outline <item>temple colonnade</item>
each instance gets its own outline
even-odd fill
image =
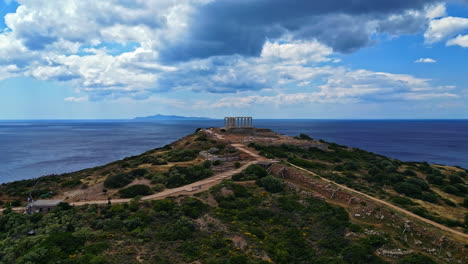
[[[224,120],[224,127],[227,128],[251,128],[252,126],[252,117],[225,117]]]

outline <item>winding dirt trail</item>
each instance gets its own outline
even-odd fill
[[[143,201],[164,199],[164,198],[182,195],[191,195],[202,192],[206,191],[213,186],[219,184],[225,179],[229,178],[245,169],[249,166],[257,163],[263,161],[269,160],[247,149],[244,145],[240,144],[232,144],[232,146],[241,151],[246,153],[254,159],[249,161],[240,167],[236,169],[220,173],[208,178],[186,185],[176,188],[166,189],[158,193],[142,197],[141,200]],[[110,201],[106,200],[89,200],[91,201],[74,202],[70,202],[70,205],[77,206],[91,204],[106,204]],[[111,199],[112,204],[126,203],[130,202],[131,199]],[[16,207],[11,210],[20,212],[25,211],[25,207]],[[1,212],[6,209],[0,209],[0,213]]]
[[[266,158],[251,151],[243,144],[232,144],[233,147],[249,155],[255,159],[246,163],[238,169],[227,171],[199,181],[180,187],[171,189],[167,189],[161,192],[151,195],[142,197],[142,201],[164,199],[164,198],[182,195],[191,195],[205,191],[224,180],[240,172],[249,166],[249,165],[264,161],[277,162]],[[291,166],[315,176],[326,182],[331,183],[345,190],[362,196],[368,199],[391,208],[410,217],[414,218],[438,228],[463,238],[464,238],[468,244],[468,235],[440,224],[417,215],[383,200],[371,196],[343,185],[322,177],[312,171],[303,168],[290,163],[287,163]],[[74,202],[70,204],[78,206],[89,204],[107,204],[109,200],[91,200],[93,201]],[[123,203],[127,203],[132,199],[112,199],[111,204]],[[15,207],[13,211],[24,211],[25,207]],[[212,132],[216,138],[222,138],[222,136]],[[4,209],[0,209],[1,213]]]
[[[368,199],[373,201],[384,205],[413,218],[415,218],[423,222],[431,225],[443,230],[461,237],[465,239],[465,243],[468,243],[468,234],[463,233],[425,218],[415,214],[409,211],[392,204],[383,200],[374,197],[359,191],[353,189],[330,180],[322,177],[314,172],[295,165],[290,163],[287,164],[298,169],[306,172],[314,176],[318,177],[322,180],[326,182],[331,183],[343,189],[356,194],[363,196]]]

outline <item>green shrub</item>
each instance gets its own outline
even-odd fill
[[[428,191],[430,189],[428,184],[424,181],[418,178],[409,178],[411,179],[407,179],[407,183],[408,182],[415,185],[419,186],[423,191]]]
[[[359,168],[359,164],[355,162],[351,161],[346,162],[344,165],[343,164],[345,170],[354,171],[358,170]]]
[[[179,162],[190,161],[196,158],[198,153],[196,150],[188,149],[177,149],[170,152],[169,155],[168,161],[173,162]]]
[[[274,176],[265,176],[267,177],[260,178],[257,182],[258,185],[265,188],[268,191],[274,193],[280,192],[283,190],[283,186],[282,182],[278,179],[273,177]]]
[[[134,180],[134,176],[128,173],[123,173],[119,174],[113,175],[108,176],[104,182],[104,186],[107,188],[119,188],[124,187],[130,183]]]
[[[209,140],[204,136],[199,136],[194,140],[197,141],[204,141],[204,142]]]
[[[123,189],[119,190],[119,193],[120,197],[125,198],[133,198],[140,195],[144,196],[147,195],[152,194],[151,188],[149,186],[140,184],[136,184],[138,185],[133,185]]]
[[[455,203],[449,199],[442,198],[443,201],[448,205],[452,207],[456,207],[457,206],[456,203]]]
[[[414,171],[407,169],[403,172],[404,175],[409,176],[416,176],[416,173]]]
[[[297,138],[301,139],[302,140],[313,140],[309,135],[303,134],[301,133]]]
[[[468,208],[468,197],[465,197],[462,204],[463,207]]]
[[[157,212],[167,212],[169,213],[173,211],[174,210],[176,206],[173,200],[167,199],[163,199],[165,200],[159,200],[153,201],[153,209]]]
[[[462,194],[466,194],[468,193],[468,189],[465,184],[461,183],[457,183],[452,185],[454,186],[460,191],[458,192]]]
[[[160,192],[164,190],[165,189],[166,189],[165,185],[160,183],[156,184],[152,187],[152,190],[156,192]]]
[[[130,172],[129,173],[134,177],[139,178],[137,177],[142,177],[146,175],[151,173],[148,169],[144,168],[138,168],[140,169],[136,169]]]
[[[450,194],[459,195],[459,191],[457,187],[456,189],[456,187],[451,185],[448,185],[444,187],[443,190],[445,192]]]
[[[444,183],[444,179],[443,177],[431,174],[426,177],[426,179],[429,183],[439,185],[443,185]]]
[[[176,166],[172,168],[164,174],[166,178],[166,186],[169,188],[173,188],[178,187],[198,181],[209,177],[213,175],[213,172],[209,169],[208,169],[201,165],[195,165],[191,167],[180,167]]]
[[[407,256],[402,259],[397,263],[400,264],[435,264],[438,263],[434,261],[430,258],[424,255],[418,254],[413,254],[408,256]]]
[[[74,187],[80,185],[82,182],[79,180],[68,180],[59,185],[64,188],[70,187]]]
[[[391,202],[395,203],[396,204],[404,206],[407,205],[415,205],[417,204],[410,199],[405,197],[396,196],[391,198]]]
[[[211,164],[215,166],[221,165],[221,161],[220,160],[216,160]]]
[[[209,169],[210,167],[211,169],[212,163],[210,160],[205,160],[207,161],[204,161],[203,165],[204,167]]]
[[[370,247],[365,245],[355,244],[357,245],[352,245],[344,249],[343,254],[342,252],[343,258],[344,259],[346,263],[355,264],[367,263],[371,263],[371,260],[373,257]]]
[[[235,161],[234,166],[236,169],[241,167],[241,163],[240,162],[236,162]]]
[[[438,198],[436,194],[429,192],[424,192],[421,196],[421,200],[422,200],[432,203],[436,203],[438,202]]]
[[[463,182],[462,178],[456,175],[450,175],[449,178],[451,184],[463,183]]]
[[[187,216],[188,216],[192,218],[198,218],[207,211],[208,207],[205,203],[202,202],[198,199],[191,197],[189,197],[184,200],[181,208],[183,213]]]
[[[396,191],[399,193],[404,194],[411,197],[415,197],[421,195],[422,193],[422,192],[421,188],[417,185],[407,182],[403,182],[394,186],[395,191]]]

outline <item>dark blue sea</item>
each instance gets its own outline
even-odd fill
[[[223,126],[223,120],[133,122],[124,120],[62,121],[0,121],[0,183],[57,173],[70,172],[100,165],[129,156],[135,155],[154,148],[162,146],[195,131],[196,128],[203,127]],[[354,120],[253,120],[256,127],[270,128],[279,133],[290,135],[307,134],[316,139],[320,139],[362,149],[406,161],[426,161],[440,164],[457,165],[468,169],[468,120]]]

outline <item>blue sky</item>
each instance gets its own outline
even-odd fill
[[[352,1],[330,0],[326,3],[304,0],[289,1],[275,0],[108,0],[104,1],[84,0],[0,0],[0,119],[76,119],[127,118],[157,114],[216,117],[246,115],[261,118],[414,119],[421,118],[449,119],[468,118],[468,0],[443,1],[421,0],[372,0]]]

